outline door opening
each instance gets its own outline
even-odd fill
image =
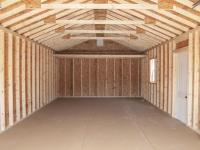
[[[175,94],[175,118],[186,124],[187,124],[187,99],[188,75],[188,52],[186,48],[185,50],[178,52],[174,55],[176,55],[175,63],[176,71],[175,75],[176,75]]]

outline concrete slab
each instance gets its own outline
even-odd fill
[[[67,99],[60,99],[48,105],[44,108],[7,131],[0,135],[0,149],[5,150],[82,150],[200,150],[200,136],[188,128],[178,121],[172,118],[141,99],[115,98],[69,98]]]

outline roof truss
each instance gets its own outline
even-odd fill
[[[193,28],[197,27],[200,23],[200,6],[198,6],[193,9],[194,2],[190,0],[119,0],[107,0],[99,2],[99,0],[76,0],[72,1],[66,0],[11,0],[1,0],[0,17],[0,22],[2,26],[10,29],[26,37],[43,44],[51,41],[52,40],[62,39],[63,36],[70,34],[76,41],[83,34],[87,33],[94,38],[99,36],[106,37],[114,37],[113,40],[118,41],[118,39],[114,39],[117,33],[120,37],[133,35],[138,37],[138,39],[133,41],[128,39],[127,41],[130,45],[135,42],[135,44],[141,44],[142,41],[148,43],[148,46],[154,46],[164,41],[169,40]],[[45,22],[49,18],[53,19],[49,23]],[[120,40],[125,43],[125,39]],[[99,11],[93,10],[95,9],[99,9]],[[87,39],[86,35],[85,39]]]

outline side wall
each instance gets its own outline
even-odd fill
[[[18,122],[32,113],[45,105],[53,100],[57,97],[58,88],[58,73],[57,68],[58,62],[57,58],[53,57],[53,51],[46,47],[39,45],[35,43],[2,30],[0,30],[0,131],[2,131]]]
[[[88,58],[60,58],[60,85],[59,92],[60,96],[124,96],[131,97],[140,96],[140,58],[100,58],[96,59]]]
[[[175,70],[176,72],[175,64],[176,54],[179,50],[175,48],[185,44],[182,43],[177,37],[177,39],[163,44],[147,51],[147,57],[141,60],[141,74],[142,78],[141,83],[141,94],[144,98],[157,107],[175,117],[175,100],[176,102],[175,93]],[[187,125],[198,132],[200,131],[200,75],[199,71],[200,67],[200,32],[198,29],[190,32],[185,38],[189,40],[188,47],[188,62],[189,60],[188,73],[189,77],[188,82],[188,101],[187,99],[188,105],[188,120]],[[153,84],[149,82],[149,62],[151,58],[157,58],[157,83]],[[184,39],[183,41],[188,41]],[[178,42],[181,43],[182,44],[178,44]]]

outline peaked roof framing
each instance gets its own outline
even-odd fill
[[[53,40],[55,44],[63,44],[64,41],[68,42],[74,40],[86,41],[92,39],[109,39],[131,45],[138,45],[139,50],[143,50],[159,44],[167,40],[169,40],[189,30],[197,27],[200,23],[200,6],[193,7],[195,1],[193,0],[129,0],[73,0],[75,1],[67,0],[0,0],[0,22],[1,26],[5,27],[30,39],[46,45],[50,47]],[[65,39],[64,40],[64,36],[69,38]]]

